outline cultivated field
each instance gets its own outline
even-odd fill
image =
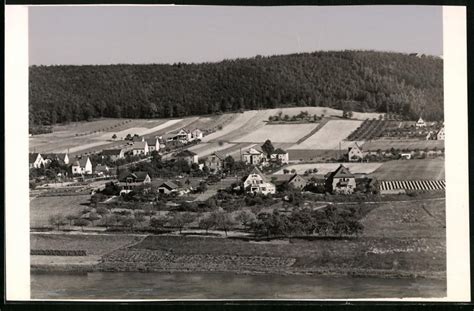
[[[427,200],[423,202],[387,202],[369,212],[362,221],[365,228],[363,235],[373,237],[398,237],[402,238],[406,237],[421,238],[439,238],[444,239],[446,235],[445,222],[445,207],[446,203],[444,199],[439,199],[435,200]]]
[[[249,134],[233,140],[233,141],[237,142],[241,142],[264,143],[268,139],[276,143],[280,142],[283,143],[294,143],[302,137],[313,130],[317,126],[316,122],[315,124],[286,124],[270,125],[266,125]]]
[[[376,177],[380,180],[445,180],[445,166],[444,159],[440,158],[435,159],[429,159],[401,160],[389,161],[382,164],[378,169],[374,171],[372,175]]]
[[[320,150],[300,149],[288,149],[289,157],[290,162],[303,161],[307,162],[311,161],[320,161],[333,158],[338,158],[340,155],[339,150]]]
[[[392,148],[402,150],[406,149],[409,150],[413,150],[417,149],[422,150],[426,148],[430,150],[435,148],[440,149],[444,149],[444,140],[409,140],[387,139],[378,139],[371,141],[365,142],[362,146],[363,150],[366,151],[389,150]]]
[[[218,152],[217,151],[221,152],[225,155],[226,153],[227,155],[226,150],[231,148],[235,146],[235,144],[224,143],[218,144],[220,143],[202,143],[187,149],[195,152],[198,156],[199,158],[208,156],[214,152]]]
[[[344,141],[357,127],[359,127],[362,121],[356,120],[330,120],[318,131],[307,139],[301,143],[293,146],[289,149],[324,149],[322,150],[334,149],[335,150],[340,148],[345,150],[346,149],[354,144],[354,142]]]
[[[373,172],[379,168],[383,163],[311,163],[309,164],[298,164],[290,165],[284,168],[291,171],[291,170],[295,169],[297,174],[302,174],[309,169],[314,169],[315,167],[318,171],[317,174],[325,174],[331,172],[335,170],[342,164],[346,167],[353,173],[362,173],[369,174]],[[274,174],[283,174],[283,169],[281,169]]]
[[[70,214],[78,214],[84,209],[85,205],[89,203],[90,199],[89,193],[84,195],[55,196],[41,197],[37,197],[31,200],[30,201],[30,227],[41,227],[50,226],[48,220],[51,215],[60,214],[64,216]]]
[[[143,236],[120,234],[99,234],[95,235],[89,234],[50,234],[32,233],[30,236],[30,248],[37,250],[85,250],[88,255],[103,255],[116,249],[136,243],[142,240]]]

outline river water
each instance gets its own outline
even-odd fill
[[[392,279],[348,277],[331,277],[300,275],[241,275],[229,273],[182,273],[95,272],[82,274],[62,273],[32,273],[31,278],[31,298],[36,299],[325,299],[363,298],[442,297],[446,296],[446,281],[440,280],[414,279]]]

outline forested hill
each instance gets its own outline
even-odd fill
[[[398,113],[408,118],[417,118],[420,114],[427,120],[438,120],[443,118],[443,62],[440,58],[411,56],[406,54],[368,51],[344,51],[340,52],[320,52],[229,60],[216,63],[189,64],[111,65],[89,66],[30,66],[30,124],[51,124],[70,121],[79,121],[99,117],[155,118],[208,114],[243,110],[295,106],[323,106],[353,110]]]

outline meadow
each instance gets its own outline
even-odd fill
[[[392,148],[402,150],[423,150],[426,148],[430,150],[436,148],[439,150],[444,149],[444,140],[420,140],[410,139],[406,140],[390,139],[376,139],[378,140],[368,141],[363,143],[362,147],[364,151],[389,150]]]
[[[30,200],[30,227],[45,227],[50,226],[48,219],[52,215],[60,214],[64,215],[80,213],[90,201],[90,194],[82,194],[80,195],[59,196],[37,197]]]
[[[266,125],[262,127],[251,133],[234,140],[232,141],[239,142],[264,143],[268,139],[272,141],[272,143],[294,143],[309,132],[311,132],[318,124],[279,124],[277,125]]]

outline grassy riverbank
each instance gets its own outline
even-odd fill
[[[31,247],[36,250],[54,249],[69,250],[85,250],[88,258],[81,257],[55,260],[53,256],[31,256],[32,271],[93,271],[202,272],[225,272],[255,274],[263,273],[274,274],[298,274],[343,275],[394,277],[422,277],[444,279],[446,274],[446,248],[444,214],[444,200],[421,203],[385,203],[369,212],[362,221],[365,227],[363,234],[359,237],[347,238],[284,239],[258,242],[218,237],[206,237],[170,235],[91,234],[56,234],[36,233],[31,235]]]

